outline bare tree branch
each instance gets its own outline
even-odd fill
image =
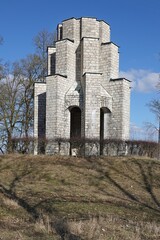
[[[151,102],[147,104],[147,105],[152,113],[154,114],[157,119],[158,123],[158,126],[153,125],[155,124],[150,123],[150,125],[148,125],[149,129],[157,129],[158,135],[158,143],[160,143],[160,100],[158,99],[152,99],[154,100],[150,101]]]

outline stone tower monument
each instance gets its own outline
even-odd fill
[[[119,54],[117,45],[110,41],[110,27],[106,22],[92,18],[84,17],[79,19],[73,18],[65,20],[57,26],[57,39],[55,47],[48,47],[48,75],[46,78],[46,83],[35,83],[34,94],[34,138],[39,139],[45,137],[48,141],[45,150],[45,154],[54,154],[58,153],[67,155],[71,153],[69,142],[64,141],[61,146],[54,140],[58,138],[63,138],[68,139],[72,138],[99,139],[120,139],[124,140],[129,138],[130,98],[130,81],[123,78],[119,78]],[[38,141],[35,147],[35,154],[39,153],[40,149]]]

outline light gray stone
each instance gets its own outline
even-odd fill
[[[75,151],[75,143],[70,144],[69,140],[76,131],[79,131],[78,138],[102,140],[106,138],[125,140],[129,138],[130,106],[130,81],[124,78],[119,78],[119,57],[118,46],[110,41],[110,27],[106,22],[97,20],[96,18],[71,18],[62,22],[57,28],[58,40],[55,47],[48,47],[48,75],[46,78],[46,83],[35,83],[34,128],[34,137],[37,139],[45,136],[46,140],[45,148],[47,154],[69,154]],[[87,149],[88,143],[83,143],[83,149],[85,153],[89,155],[103,153],[100,149],[96,142],[93,141],[94,148]],[[35,154],[38,154],[38,139],[35,143]],[[61,144],[53,141],[58,139],[62,139]],[[80,115],[74,112],[80,110]],[[80,131],[77,129],[80,123]]]

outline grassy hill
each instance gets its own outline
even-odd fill
[[[73,240],[88,239],[102,240],[135,239],[133,240],[146,239],[160,239],[160,162],[156,160],[134,157],[127,158],[125,157],[117,158],[113,157],[81,158],[52,156],[5,155],[7,156],[0,156],[0,240],[30,240],[34,239],[38,240],[42,239],[47,240],[54,239]]]

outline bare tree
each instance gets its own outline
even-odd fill
[[[4,71],[3,67],[2,60],[0,58],[0,80],[3,76],[3,69]],[[0,36],[0,45],[2,45],[3,41],[3,39],[1,35]]]
[[[24,59],[20,60],[19,62],[14,64],[14,73],[21,82],[21,84],[23,91],[23,104],[22,109],[23,107],[23,112],[21,122],[21,136],[28,138],[33,131],[33,92],[34,82],[39,81],[41,78],[41,60],[38,55],[33,54],[35,55],[29,55]]]
[[[158,143],[160,143],[160,102],[159,98],[158,100],[156,99],[154,99],[149,103],[147,105],[152,113],[154,114],[157,120],[157,123],[159,124],[156,125],[152,123],[146,123],[146,126],[148,130],[152,133],[154,133],[154,131],[158,132]]]
[[[19,128],[22,111],[23,100],[22,91],[22,86],[20,81],[15,76],[8,73],[3,80],[0,81],[0,87],[1,91],[0,98],[0,125],[1,145],[1,149],[3,149],[7,151],[8,152],[12,152],[13,148],[12,141],[13,136],[15,136],[19,134]]]
[[[36,50],[36,53],[39,57],[41,61],[40,63],[41,71],[41,78],[40,80],[44,82],[47,74],[47,47],[49,46],[53,46],[55,42],[55,33],[50,33],[46,30],[42,30],[42,31],[38,33],[36,37],[34,38],[34,42]]]
[[[45,77],[47,74],[47,54],[46,50],[48,45],[53,45],[55,40],[54,34],[49,33],[46,31],[42,31],[35,37],[34,41],[36,49],[36,54],[29,55],[25,58],[13,64],[13,70],[11,71],[4,65],[0,65],[0,92],[1,90],[0,99],[0,150],[1,152],[5,151],[9,152],[13,151],[13,138],[17,137],[21,138],[22,137],[28,138],[32,135],[33,131],[33,93],[34,83],[38,81],[45,81]],[[28,144],[26,141],[24,152],[27,152]],[[2,42],[2,38],[0,38],[0,45]]]

